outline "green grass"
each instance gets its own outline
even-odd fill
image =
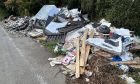
[[[62,51],[57,51],[59,52],[54,53],[54,49],[58,42],[58,41],[47,42],[45,41],[40,41],[41,45],[42,45],[46,48],[47,48],[49,52],[55,55],[56,56],[64,54],[63,53]]]
[[[52,42],[40,41],[41,44],[51,52],[53,52],[54,49],[57,44],[57,42],[55,41]]]
[[[140,73],[140,69],[136,69],[132,72],[128,72],[130,73],[128,75],[133,78],[136,82],[136,84],[140,84],[140,74],[137,73]]]

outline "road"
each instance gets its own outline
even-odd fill
[[[19,37],[13,36],[6,32],[4,28],[1,25],[0,27],[0,84],[65,84],[65,76],[60,73],[62,72],[58,73],[60,69],[57,65],[57,67],[52,67],[49,65],[49,61],[47,60],[49,57],[53,57],[53,55],[47,52],[47,51],[45,48],[41,47],[39,43],[37,43],[31,39],[26,37]]]

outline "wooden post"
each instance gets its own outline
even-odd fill
[[[89,54],[91,46],[89,45],[87,45],[86,48],[85,60],[85,64],[84,67],[86,65]],[[94,31],[91,31],[90,34],[89,38],[93,38],[94,34]]]
[[[85,53],[86,49],[85,51],[86,47],[86,41],[88,33],[88,29],[87,28],[84,32],[84,34],[82,40],[82,44],[81,53],[80,62],[80,66],[84,66],[85,62]]]
[[[122,64],[133,65],[137,64],[135,65],[140,64],[136,61],[120,61],[118,62],[110,62],[111,65]]]
[[[79,78],[80,76],[80,66],[79,61],[80,63],[79,54],[79,49],[80,45],[79,44],[79,39],[80,41],[79,36],[76,41],[76,48],[77,52],[76,59],[76,74],[75,72],[76,78]]]
[[[83,74],[85,71],[85,69],[87,61],[89,54],[91,46],[89,45],[86,46],[85,58],[84,67],[81,67],[80,72],[81,70],[81,74]],[[94,31],[91,31],[90,34],[89,38],[93,38],[94,34]]]
[[[135,68],[139,68],[140,70],[140,65],[129,65],[130,67]]]

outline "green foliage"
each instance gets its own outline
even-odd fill
[[[11,0],[11,3],[7,5],[6,3],[7,6],[6,7],[9,13],[13,15],[19,15],[19,13],[18,8],[19,8],[17,4],[16,5],[16,0]]]
[[[94,4],[95,0],[81,0],[81,6],[80,4],[82,12],[87,13],[89,14],[90,18],[91,19],[95,17],[95,2]]]
[[[138,32],[137,33],[137,34],[140,33],[140,28],[139,30],[140,24],[140,20],[139,22],[140,18],[140,0],[133,0],[135,1],[131,0],[112,0],[112,7],[107,13],[106,11],[106,15],[107,19],[111,21],[115,26],[120,27],[125,27]]]
[[[89,15],[89,19],[96,21],[96,20],[100,20],[101,18],[105,18],[109,20],[114,26],[118,27],[122,27],[129,28],[129,29],[137,32],[135,33],[140,35],[140,0],[66,0],[66,2],[69,8],[73,8],[77,7],[82,10],[83,13],[87,13]]]
[[[30,3],[27,3],[26,2],[22,3],[19,7],[19,15],[24,16],[30,16],[29,7],[30,9]]]
[[[14,0],[9,9],[9,6],[8,8],[11,14],[23,16],[26,16],[24,15],[29,16],[30,15],[31,16],[36,14],[40,9],[43,5],[50,4],[57,4],[55,5],[60,6],[62,4],[62,0],[20,0],[23,1],[19,4],[16,4],[16,0]],[[11,10],[13,11],[10,11]]]
[[[57,44],[57,42],[56,41],[52,42],[40,41],[41,44],[45,47],[51,52],[53,52],[54,48]]]
[[[66,0],[67,2],[68,8],[77,8],[81,9],[83,13],[87,13],[89,16],[89,17],[91,20],[94,19],[105,17],[105,14],[108,9],[111,8],[111,0]]]
[[[0,21],[4,19],[4,18],[9,16],[9,13],[5,10],[0,8]]]
[[[0,8],[2,8],[0,9],[5,8],[4,1],[5,0],[0,0]]]
[[[40,40],[41,45],[43,45],[46,49],[47,47],[48,51],[52,53],[56,56],[64,54],[64,52],[60,50],[57,51],[59,52],[54,53],[54,49],[58,42],[59,41],[47,42],[42,40],[41,42]]]
[[[65,6],[68,6],[68,9],[76,8],[80,8],[80,0],[66,0],[63,2],[67,5]]]
[[[128,72],[130,73],[128,75],[133,78],[136,82],[136,84],[140,84],[140,69],[136,69],[132,72]]]
[[[4,2],[4,0],[0,0],[0,20],[3,20],[4,18],[9,16],[9,14],[5,7]]]
[[[76,8],[80,8],[78,9],[82,11],[82,13],[87,13],[89,15],[89,19],[92,20],[96,21],[102,19],[100,18],[105,18],[111,22],[114,26],[119,27],[123,27],[128,28],[134,31],[136,31],[136,33],[140,35],[140,0],[22,0],[22,3],[20,5],[16,4],[16,0],[12,0],[13,2],[7,7],[8,13],[15,15],[19,15],[21,16],[25,15],[29,15],[31,16],[36,14],[43,5],[50,4],[54,4],[58,6],[59,7],[64,6],[68,6],[69,9]],[[6,0],[0,0],[0,8],[4,10],[5,7],[3,3]],[[3,15],[1,15],[1,17],[4,16],[5,12],[3,11],[0,13],[4,12]]]

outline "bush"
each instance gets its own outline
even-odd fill
[[[137,35],[138,33],[140,36],[140,27],[139,29],[140,25],[140,17],[139,19],[140,15],[140,9],[139,11],[140,7],[140,1],[138,0],[114,0],[112,3],[112,8],[107,12],[106,13],[106,18],[112,22],[114,26],[115,25],[117,27],[122,27],[129,28],[131,30],[135,31]]]
[[[0,21],[8,17],[9,15],[9,14],[6,10],[2,9],[0,9]]]

